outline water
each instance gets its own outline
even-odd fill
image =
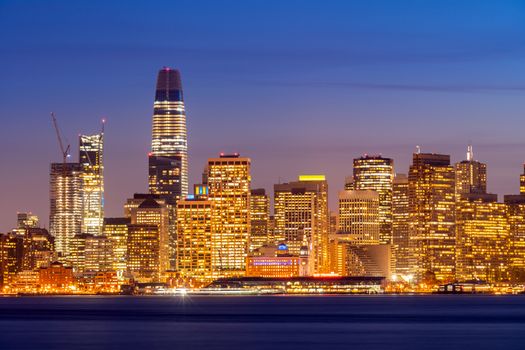
[[[252,349],[257,350],[292,349],[389,349],[525,349],[525,296],[437,296],[318,296],[314,297],[276,296],[209,297],[205,296],[177,297],[110,297],[106,296],[80,297],[42,297],[0,298],[0,349],[145,349]]]

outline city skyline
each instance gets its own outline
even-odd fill
[[[1,154],[2,163],[16,164],[18,172],[3,173],[1,189],[7,199],[0,204],[0,232],[5,232],[16,226],[16,212],[32,211],[48,226],[48,168],[50,162],[59,162],[60,158],[48,112],[55,111],[64,133],[71,142],[78,133],[92,134],[98,131],[100,118],[108,117],[105,144],[105,217],[121,217],[122,205],[133,192],[147,192],[147,154],[150,148],[151,112],[154,73],[164,65],[181,69],[184,78],[189,140],[190,176],[189,184],[198,183],[205,160],[222,152],[238,152],[252,159],[253,188],[264,188],[269,192],[275,183],[293,181],[300,173],[325,173],[329,184],[329,201],[331,210],[336,210],[337,192],[343,188],[344,178],[352,173],[351,160],[364,154],[379,154],[394,159],[396,172],[406,173],[416,145],[421,145],[423,152],[450,154],[452,164],[462,160],[469,140],[474,146],[477,160],[488,164],[488,191],[500,195],[518,193],[525,147],[519,131],[522,127],[521,48],[514,38],[523,36],[522,5],[515,3],[496,8],[486,5],[473,9],[465,5],[454,5],[458,17],[446,17],[447,28],[436,29],[448,13],[446,5],[410,9],[403,24],[394,17],[407,6],[385,4],[379,9],[358,5],[333,5],[325,10],[306,4],[296,18],[276,25],[286,33],[278,38],[261,30],[263,20],[280,18],[277,13],[289,14],[293,9],[291,5],[271,3],[265,8],[253,7],[242,20],[229,22],[228,7],[210,6],[205,15],[224,14],[223,18],[199,31],[200,20],[187,27],[184,18],[177,24],[165,24],[167,32],[181,31],[176,44],[162,45],[167,37],[149,29],[141,37],[131,38],[125,34],[137,28],[121,20],[122,30],[109,32],[103,41],[93,39],[108,27],[97,28],[92,34],[74,37],[86,27],[89,18],[104,18],[116,8],[111,5],[96,14],[89,5],[65,6],[55,15],[49,7],[1,4],[1,27],[14,35],[3,39],[6,67],[0,98],[0,112],[5,123],[0,134],[10,150]],[[148,27],[154,22],[150,6],[143,5],[142,12],[126,14]],[[29,83],[38,91],[29,104],[22,98]],[[67,33],[57,30],[66,18],[76,22]],[[320,25],[300,34],[319,13]],[[35,32],[35,24],[50,24],[55,19],[56,26],[43,25],[42,32]],[[181,14],[192,12],[192,4],[180,7]],[[24,58],[24,53],[38,60],[38,66]],[[495,19],[489,24],[481,20],[490,14]],[[337,9],[345,10],[345,16],[334,15]],[[245,33],[237,33],[239,24],[246,28]],[[365,14],[361,20],[353,12]]]

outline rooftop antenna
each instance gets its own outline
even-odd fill
[[[474,159],[473,148],[471,144],[469,143],[468,147],[467,148],[467,161],[473,161]]]
[[[416,153],[419,154],[421,153],[421,147],[418,145],[416,145]]]

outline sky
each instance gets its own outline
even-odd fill
[[[147,190],[147,154],[150,148],[152,107],[157,70],[166,65],[181,70],[187,114],[190,170],[190,183],[198,182],[207,159],[221,152],[237,152],[252,159],[252,188],[264,187],[271,195],[275,183],[295,180],[302,173],[327,174],[330,206],[335,211],[338,191],[343,188],[345,176],[352,173],[352,159],[368,153],[394,158],[397,173],[406,173],[417,144],[423,152],[450,154],[453,162],[464,160],[467,144],[472,142],[476,159],[488,163],[488,190],[499,195],[517,193],[525,155],[525,1],[378,1],[108,1],[0,0],[0,233],[15,227],[17,211],[30,211],[40,216],[44,225],[48,226],[49,204],[49,163],[62,161],[49,113],[54,112],[77,160],[78,134],[98,132],[101,118],[107,117],[105,155],[105,190],[106,216],[121,216],[124,201],[135,193]]]

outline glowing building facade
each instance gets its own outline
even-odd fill
[[[39,220],[38,216],[33,214],[29,212],[24,212],[20,213],[17,213],[17,229],[22,230],[24,230],[30,228],[38,228],[39,226]]]
[[[250,173],[251,163],[250,159],[241,157],[237,154],[231,155],[222,155],[218,158],[212,158],[208,159],[207,174],[208,196],[209,200],[214,202],[219,218],[219,225],[217,234],[213,236],[212,247],[213,252],[212,261],[213,272],[223,277],[234,276],[241,276],[245,274],[246,258],[249,247],[249,237],[251,230],[250,207],[250,191],[251,177]]]
[[[404,174],[396,174],[393,184],[392,203],[392,220],[393,244],[394,268],[395,273],[400,274],[409,275],[411,270],[409,228],[409,202],[408,177]]]
[[[380,234],[379,205],[379,196],[376,191],[368,190],[344,190],[339,192],[339,216],[337,232],[337,238],[345,237],[345,240],[350,241],[357,245],[368,244],[379,244]]]
[[[497,203],[497,195],[489,194],[466,194],[456,203],[456,233],[457,237],[456,250],[457,254],[456,275],[458,280],[463,281],[479,279],[490,283],[508,281],[508,270],[510,258],[510,228],[507,217],[507,206],[502,203]]]
[[[214,236],[218,233],[219,224],[218,217],[215,207],[215,202],[202,198],[180,200],[177,204],[177,251],[176,255],[177,259],[176,270],[187,285],[197,285],[212,281],[216,277],[214,273],[212,264]]]
[[[69,243],[71,238],[75,235],[81,233],[83,212],[83,207],[82,188],[83,184],[82,171],[82,165],[78,163],[52,163],[50,175],[50,232],[55,238],[55,247],[60,259],[67,258],[69,251]]]
[[[472,193],[486,193],[487,187],[487,171],[486,164],[474,160],[472,146],[469,146],[467,153],[467,160],[462,161],[455,164],[455,187],[456,199],[460,199],[462,195]]]
[[[150,161],[150,189],[151,193],[168,192],[175,197],[185,198],[188,193],[188,163],[186,118],[181,79],[179,71],[165,67],[158,72],[153,116],[152,137],[152,143]],[[165,173],[158,170],[152,170],[151,167],[161,167]],[[152,179],[152,174],[157,175],[156,179]],[[172,166],[172,171],[165,167]],[[170,160],[164,163],[165,159]],[[156,157],[164,157],[164,159]]]
[[[68,259],[68,263],[72,266],[75,273],[93,272],[100,271],[109,271],[113,269],[113,254],[111,240],[104,236],[83,233],[75,235],[71,240],[70,245],[70,253]]]
[[[251,189],[250,204],[251,232],[250,235],[250,247],[249,251],[251,252],[266,244],[273,243],[275,242],[270,242],[268,224],[270,213],[270,200],[264,189]]]
[[[309,259],[312,274],[328,273],[330,268],[329,257],[329,229],[328,204],[328,185],[324,175],[304,175],[299,177],[299,181],[274,185],[275,237],[276,242],[285,242],[289,248],[290,254],[298,255],[305,246],[310,252]]]
[[[392,244],[392,188],[394,176],[394,164],[393,159],[388,158],[384,158],[380,156],[369,156],[367,155],[353,160],[354,190],[375,190],[379,195],[379,204],[380,240],[382,244]]]
[[[450,164],[450,155],[415,153],[413,157],[413,162],[409,170],[409,181],[408,185],[409,197],[409,232],[415,277],[420,281],[448,281],[454,279],[455,275],[455,178],[454,168]]]
[[[523,164],[523,174],[520,175],[520,194],[525,194],[525,164]]]
[[[509,224],[510,234],[509,277],[511,281],[519,283],[525,282],[525,194],[518,195],[504,195],[504,201],[507,206],[507,216]]]
[[[143,282],[156,282],[160,281],[169,265],[169,240],[168,225],[169,221],[168,212],[166,205],[159,202],[152,198],[146,198],[138,207],[131,210],[131,223],[128,227],[127,256],[127,269],[136,280]]]
[[[103,133],[92,135],[79,135],[79,162],[82,168],[82,173],[81,175],[83,184],[82,189],[82,198],[83,202],[82,209],[82,233],[86,233],[98,235],[102,234],[104,211],[104,178],[103,174],[104,168],[103,155],[104,137]]]
[[[119,217],[114,218],[104,218],[104,234],[111,242],[113,261],[113,270],[117,272],[119,276],[122,276],[126,269],[127,248],[128,232],[128,226],[131,222],[131,218]]]
[[[246,275],[248,277],[279,278],[289,278],[309,275],[308,274],[308,258],[304,256],[300,256],[289,254],[287,245],[283,243],[276,246],[266,246],[260,247],[256,250],[247,258]]]

